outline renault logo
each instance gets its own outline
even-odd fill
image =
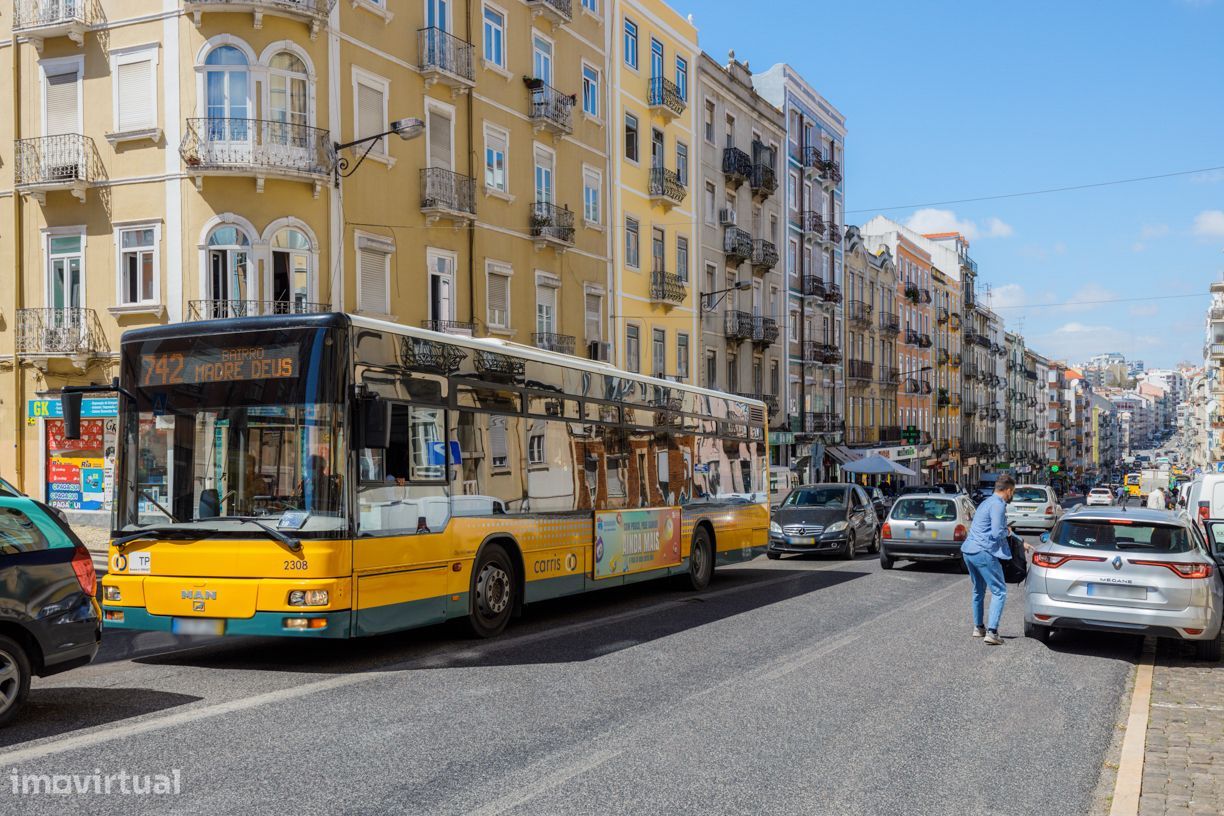
[[[1121,570],[1123,562],[1120,556],[1115,556],[1111,563],[1115,570]]]

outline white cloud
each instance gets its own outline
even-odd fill
[[[959,220],[954,211],[931,208],[925,208],[916,211],[906,222],[907,227],[922,234],[949,232],[959,232],[971,241],[982,237],[1010,237],[1014,232],[1013,227],[1000,219],[992,216],[986,220],[984,227],[969,219]]]
[[[1093,282],[1082,287],[1067,299],[1066,303],[1060,307],[1063,311],[1075,313],[1095,310],[1107,305],[1104,301],[1116,300],[1119,294]]]
[[[1028,294],[1020,284],[1010,283],[991,289],[990,294],[990,308],[995,309],[1012,309],[1030,305]]]
[[[1034,338],[1033,346],[1043,354],[1058,359],[1081,360],[1089,358],[1094,354],[1121,350],[1140,359],[1146,359],[1148,351],[1162,346],[1165,342],[1158,336],[1136,336],[1130,331],[1107,325],[1091,325],[1073,321],[1066,323],[1052,331]]]
[[[1128,311],[1130,316],[1138,318],[1148,318],[1153,317],[1159,314],[1160,310],[1158,306],[1154,304],[1133,305]]]
[[[1207,210],[1198,214],[1195,219],[1192,230],[1195,235],[1202,237],[1224,237],[1224,210]]]

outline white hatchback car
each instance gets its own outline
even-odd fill
[[[1094,488],[1089,491],[1085,503],[1088,506],[1111,506],[1113,503],[1113,494],[1109,489],[1103,488]]]
[[[1018,485],[1013,498],[1006,511],[1007,523],[1018,529],[1031,528],[1052,529],[1063,512],[1057,496],[1053,488],[1047,485]]]

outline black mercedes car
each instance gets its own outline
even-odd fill
[[[772,517],[767,555],[773,560],[785,553],[834,552],[845,558],[851,558],[862,549],[875,553],[879,551],[879,523],[871,499],[861,486],[842,483],[830,483],[796,487],[788,494]]]

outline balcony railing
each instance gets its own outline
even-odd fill
[[[849,359],[845,367],[847,379],[852,381],[869,382],[873,379],[874,369],[873,362],[859,359]]]
[[[272,120],[210,117],[189,119],[179,151],[191,175],[221,174],[246,175],[261,179],[266,176],[298,177],[319,183],[331,173],[336,160],[329,131],[297,123]]]
[[[820,276],[810,275],[805,275],[802,279],[802,292],[805,297],[815,297],[823,300],[827,293],[827,288],[824,280]]]
[[[422,212],[433,218],[446,217],[462,221],[474,220],[476,209],[475,182],[473,178],[440,168],[425,168],[420,171]]]
[[[79,45],[83,43],[84,35],[96,17],[94,0],[15,0],[13,4],[12,28],[15,33],[34,40],[41,49],[41,40],[59,36],[67,36]]]
[[[686,103],[685,99],[676,83],[664,77],[652,77],[650,81],[648,103],[652,109],[659,111],[669,118],[683,115],[686,108]]]
[[[570,134],[573,129],[573,109],[576,99],[574,95],[566,95],[549,85],[544,80],[537,78],[524,78],[531,94],[531,105],[530,120],[537,131],[546,130],[559,135]]]
[[[901,322],[899,314],[888,312],[881,312],[879,316],[879,327],[881,331],[896,333],[901,331]]]
[[[820,172],[824,166],[823,152],[819,146],[805,145],[800,148],[799,153],[799,162],[805,169]]]
[[[754,197],[762,199],[770,196],[777,190],[778,184],[776,172],[772,166],[764,164],[753,164],[750,182],[751,191]]]
[[[663,167],[652,167],[650,171],[649,186],[649,195],[654,199],[669,205],[682,203],[687,196],[686,181],[676,172]]]
[[[678,275],[657,269],[652,273],[651,282],[651,297],[653,301],[671,304],[683,303],[687,295],[687,282]]]
[[[571,335],[561,334],[550,332],[536,332],[532,334],[532,344],[540,349],[572,355],[575,349],[575,337]]]
[[[775,245],[770,241],[763,239],[754,239],[752,246],[751,264],[754,269],[765,271],[773,269],[780,262],[780,255]]]
[[[919,302],[920,296],[920,291],[918,285],[915,283],[904,283],[903,293],[905,298],[916,304]]]
[[[722,160],[722,168],[727,184],[737,188],[751,177],[753,169],[751,158],[746,152],[734,147],[724,148]]]
[[[751,340],[755,345],[762,348],[770,346],[778,339],[780,332],[776,319],[762,316],[754,316]]]
[[[806,210],[796,213],[796,223],[800,230],[806,234],[824,235],[826,227],[821,212]]]
[[[902,438],[902,430],[900,426],[881,426],[878,430],[879,442],[899,442]]]
[[[572,21],[572,0],[527,0],[527,4],[532,10],[533,16],[542,15],[549,17],[556,24],[563,25]]]
[[[569,246],[573,244],[575,232],[574,223],[574,213],[567,208],[563,208],[549,202],[535,201],[533,205],[531,219],[531,235],[540,242],[551,243],[556,245]]]
[[[840,184],[842,180],[842,173],[840,163],[833,159],[829,159],[824,161],[823,171],[822,175],[834,185]]]
[[[801,415],[797,432],[805,434],[821,434],[838,433],[843,430],[843,423],[842,416],[835,412],[809,412]]]
[[[725,336],[728,341],[736,343],[750,339],[753,335],[753,314],[737,310],[727,311],[725,318]]]
[[[869,304],[859,300],[852,300],[847,303],[846,310],[846,319],[852,324],[864,328],[868,328],[872,325],[873,307]]]
[[[837,304],[842,302],[843,298],[841,287],[837,284],[832,282],[827,284],[826,289],[825,298],[825,302]]]
[[[932,348],[933,342],[931,335],[924,333],[919,335],[918,346],[924,349]]]
[[[959,369],[962,364],[962,354],[958,352],[950,354],[948,364],[952,369]]]
[[[950,353],[945,349],[938,349],[936,352],[936,364],[942,366],[948,365],[950,361]]]
[[[900,382],[900,369],[896,367],[881,367],[878,372],[877,379],[878,384],[885,386],[897,386]]]
[[[254,300],[205,299],[188,301],[190,319],[195,321],[215,319],[228,319],[246,317],[291,314],[316,314],[330,311],[330,304],[297,300]]]
[[[919,302],[923,304],[930,304],[933,302],[933,298],[931,290],[926,288],[919,288]]]
[[[939,325],[943,325],[949,322],[950,318],[950,311],[945,307],[939,307],[937,311],[937,322]]]
[[[437,82],[453,87],[472,87],[475,83],[474,46],[444,30],[434,27],[418,29],[419,68],[428,85]]]
[[[763,393],[735,392],[738,397],[756,400],[765,403],[768,409],[771,414],[777,412],[779,405],[777,397],[773,394]]]
[[[904,337],[904,344],[912,346],[916,346],[920,345],[921,335],[918,331],[911,329],[906,329]]]
[[[184,8],[193,13],[195,25],[199,26],[203,11],[233,12],[238,11],[250,12],[254,17],[254,28],[262,27],[262,16],[266,14],[300,20],[310,25],[310,35],[313,40],[326,22],[337,0],[184,0]]]
[[[804,341],[802,357],[804,362],[825,365],[835,365],[841,362],[842,358],[841,350],[834,344],[812,341]]]
[[[828,241],[835,244],[839,244],[841,242],[843,235],[841,227],[835,224],[830,223],[827,228],[827,237]]]
[[[83,201],[85,189],[97,180],[100,170],[95,148],[92,138],[79,134],[59,134],[50,136],[16,140],[15,148],[15,184],[19,190],[40,194],[52,190],[70,190]]]
[[[738,227],[727,227],[724,236],[724,250],[728,261],[737,266],[752,256],[753,240],[750,233]]]
[[[467,336],[473,336],[476,327],[474,322],[445,319],[429,319],[421,322],[421,327],[427,329],[443,333]]]
[[[56,357],[89,357],[109,351],[106,339],[94,310],[82,307],[50,307],[46,308],[24,308],[16,310],[16,352],[22,354]]]

